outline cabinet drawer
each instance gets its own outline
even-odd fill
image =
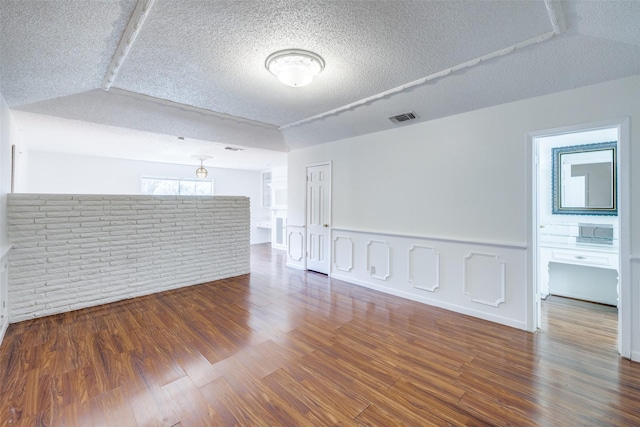
[[[618,265],[618,258],[617,254],[586,251],[573,251],[552,249],[549,261],[598,267],[617,269]]]

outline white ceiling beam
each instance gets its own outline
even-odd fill
[[[542,34],[538,36],[474,59],[408,83],[371,96],[320,114],[281,126],[281,130],[296,126],[342,112],[395,94],[403,92],[409,89],[447,76],[464,69],[470,68],[492,59],[509,54],[519,49],[535,44],[543,42],[566,31],[566,23],[561,3],[557,0],[543,0],[550,20],[552,31]]]
[[[556,35],[555,31],[550,31],[540,35],[510,46],[470,60],[452,67],[388,90],[354,102],[323,113],[281,126],[280,129],[282,130],[320,119],[332,115],[387,97],[406,91],[411,88],[422,85],[435,80],[443,78],[453,73],[476,66],[486,61],[510,54],[517,50],[539,43],[546,41]]]
[[[135,9],[121,38],[118,46],[113,56],[102,83],[102,89],[107,91],[111,88],[120,69],[129,52],[131,47],[135,41],[144,22],[155,1],[156,0],[138,0]]]
[[[550,19],[554,34],[557,35],[563,33],[566,29],[566,22],[562,5],[559,1],[555,0],[545,0],[544,2],[546,7],[549,18]]]

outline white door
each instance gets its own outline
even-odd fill
[[[307,210],[306,226],[307,234],[307,269],[326,274],[329,274],[330,242],[330,219],[331,215],[330,196],[330,178],[331,168],[330,164],[322,164],[324,165],[311,166],[307,167]]]

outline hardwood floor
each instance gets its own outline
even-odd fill
[[[616,351],[616,309],[552,297],[544,302],[545,323],[541,332],[531,334],[333,280],[318,274],[284,268],[284,254],[263,245],[252,247],[252,274],[11,325],[0,351],[0,424],[4,426],[282,426],[367,425],[383,426],[498,425],[534,426],[640,425],[640,365],[620,358]]]

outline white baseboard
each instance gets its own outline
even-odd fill
[[[287,267],[299,270],[305,270],[305,268],[303,265],[296,263],[290,263],[288,260],[286,264]]]
[[[461,306],[441,301],[428,297],[424,297],[399,290],[356,279],[346,275],[342,275],[338,273],[332,273],[330,278],[341,280],[349,283],[407,299],[466,315],[501,324],[518,329],[527,330],[526,323],[513,320],[502,316],[492,315],[488,313],[471,309]]]

